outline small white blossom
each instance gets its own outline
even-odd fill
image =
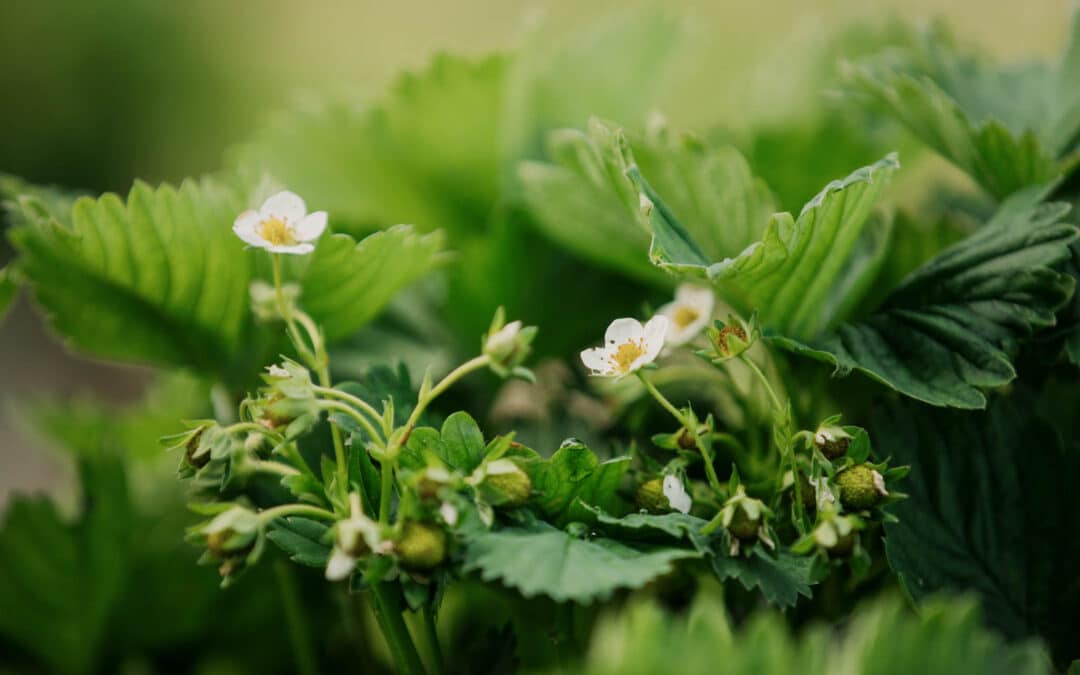
[[[513,350],[519,333],[523,325],[520,320],[515,320],[507,324],[497,331],[487,337],[484,347],[484,352],[499,354],[508,353]]]
[[[699,334],[711,322],[714,305],[714,295],[711,289],[691,284],[681,284],[676,291],[675,300],[658,309],[658,314],[666,316],[670,323],[666,336],[667,344],[675,346],[687,343]]]
[[[663,493],[667,499],[668,503],[671,508],[684,514],[688,513],[692,505],[692,500],[681,480],[677,476],[669,475],[664,477],[662,485]]]
[[[815,502],[818,510],[824,510],[830,505],[835,503],[836,499],[828,484],[828,479],[824,476],[814,479],[815,478],[808,479],[808,483],[812,486],[815,492]]]
[[[581,352],[581,359],[585,366],[595,375],[611,377],[621,377],[634,372],[655,360],[663,347],[665,334],[668,328],[669,320],[666,316],[658,315],[650,319],[644,326],[637,320],[630,318],[620,318],[613,321],[609,326],[605,334],[605,343],[603,347],[587,349]]]
[[[305,202],[296,194],[285,191],[272,196],[265,201],[258,211],[251,210],[241,213],[234,222],[233,230],[243,241],[252,246],[266,249],[273,253],[306,254],[314,250],[313,242],[322,234],[327,225],[327,213],[323,211],[307,214]]]
[[[340,521],[336,525],[335,543],[325,571],[326,580],[337,581],[347,578],[352,572],[359,558],[366,553],[384,551],[386,542],[381,541],[376,523],[363,515],[359,514]]]

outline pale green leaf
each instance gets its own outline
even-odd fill
[[[843,180],[833,181],[802,209],[797,219],[786,213],[775,214],[770,220],[761,239],[734,257],[710,264],[671,208],[651,186],[647,176],[640,176],[631,169],[630,176],[636,179],[644,195],[652,202],[651,219],[654,236],[651,255],[655,264],[675,272],[705,277],[740,294],[747,306],[758,311],[764,324],[787,335],[813,336],[843,317],[833,313],[854,305],[855,299],[849,296],[839,303],[832,299],[839,285],[847,284],[844,274],[872,212],[873,205],[893,171],[899,166],[895,156],[890,155],[872,165],[859,169]]]
[[[372,234],[357,242],[345,234],[326,235],[320,240],[301,282],[302,293],[300,304],[321,326],[329,342],[349,335],[376,315],[398,291],[417,280],[443,261],[441,234],[437,232],[423,235],[409,225],[399,225]]]
[[[903,487],[910,497],[891,507],[899,522],[886,523],[886,552],[905,589],[918,601],[940,592],[973,592],[979,595],[989,624],[1013,639],[1038,634],[1049,643],[1059,663],[1078,656],[1074,618],[1080,614],[1080,590],[1075,583],[1080,552],[1080,515],[1073,497],[1080,464],[1076,446],[1064,447],[1051,422],[1037,415],[1025,389],[1010,398],[997,396],[985,412],[974,413],[930,409],[911,402],[897,402],[877,412],[872,430],[880,453],[912,467]],[[1076,398],[1073,394],[1063,409],[1075,410]]]
[[[615,590],[623,588],[639,588],[653,579],[671,571],[676,561],[701,556],[693,550],[672,548],[634,548],[610,539],[580,539],[544,523],[536,522],[523,527],[511,527],[493,531],[479,530],[467,538],[464,559],[464,571],[479,571],[484,580],[501,582],[520,591],[526,597],[545,595],[557,601],[570,601],[585,603],[609,597]]]
[[[97,199],[81,198],[74,204],[70,227],[61,224],[63,218],[39,217],[15,230],[11,236],[20,255],[17,265],[37,301],[48,313],[51,325],[73,346],[96,356],[174,366],[188,366],[211,372],[221,368],[222,355],[233,355],[240,347],[241,334],[249,321],[246,295],[254,261],[230,227],[246,203],[236,191],[212,179],[185,182],[178,190],[166,185],[157,189],[136,182],[126,202],[111,193]]]
[[[874,98],[919,138],[970,175],[993,195],[1001,199],[1026,186],[1045,184],[1075,167],[1075,159],[1068,156],[1080,130],[1080,99],[1074,91],[1080,62],[1080,20],[1075,20],[1070,46],[1060,64],[1033,63],[997,66],[981,55],[965,53],[941,27],[924,36],[921,42],[900,53],[891,52],[871,58],[844,69],[849,88]]]
[[[507,56],[496,56],[475,60],[440,54],[424,70],[400,76],[383,100],[364,102],[349,98],[320,102],[280,115],[235,153],[235,162],[259,172],[266,172],[329,213],[333,227],[357,233],[409,221],[427,228],[474,229],[484,226],[483,218],[495,201],[499,171],[498,138]]]
[[[946,250],[913,273],[887,300],[879,311],[860,321],[841,325],[833,334],[801,342],[782,335],[770,336],[773,343],[800,354],[832,364],[839,376],[857,370],[908,396],[938,406],[979,409],[986,404],[983,389],[1007,384],[1016,376],[1009,355],[1019,341],[1028,337],[1037,329],[1055,324],[1054,312],[1070,298],[1074,285],[1072,278],[1052,268],[1069,258],[1069,243],[1076,238],[1076,228],[1059,222],[1066,209],[1061,205],[1043,205],[1020,214],[1006,205],[1007,217],[997,219]]]
[[[646,280],[657,281],[646,255],[653,229],[643,212],[638,190],[627,174],[636,164],[666,201],[654,207],[678,211],[686,228],[684,237],[668,238],[668,230],[655,232],[654,257],[666,246],[681,247],[666,253],[668,257],[694,256],[701,263],[737,254],[758,238],[774,207],[766,185],[752,174],[743,156],[729,146],[713,147],[689,136],[672,134],[662,122],[656,122],[642,135],[629,134],[593,117],[586,132],[562,129],[549,135],[548,150],[549,162],[526,162],[518,167],[525,198],[541,229],[554,240],[583,257]]]

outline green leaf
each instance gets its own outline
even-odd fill
[[[401,76],[382,100],[368,106],[352,99],[330,100],[281,115],[234,155],[237,163],[271,175],[329,212],[333,227],[357,233],[404,222],[455,230],[473,230],[484,225],[482,217],[496,201],[499,175],[498,134],[507,58],[501,55],[475,60],[440,54],[423,70]]]
[[[442,238],[440,233],[421,235],[411,226],[399,225],[370,235],[358,242],[344,234],[325,235],[319,243],[301,282],[301,305],[322,327],[328,341],[337,340],[350,334],[375,316],[398,291],[420,278],[445,259],[441,252]]]
[[[986,402],[982,389],[1004,385],[1016,376],[1008,354],[1036,329],[1055,324],[1054,312],[1070,298],[1075,283],[1069,276],[1051,269],[1069,257],[1069,243],[1076,238],[1076,228],[1058,222],[1066,210],[1060,205],[1042,205],[1022,212],[1005,205],[1008,216],[996,219],[925,264],[892,293],[878,312],[860,321],[842,325],[833,334],[802,342],[774,334],[769,338],[772,343],[796,353],[832,364],[840,376],[856,370],[906,395],[933,405],[980,409]]]
[[[0,268],[0,321],[3,321],[16,296],[18,288],[14,276],[8,267]]]
[[[610,539],[579,539],[540,521],[524,527],[512,527],[494,531],[478,530],[467,538],[464,562],[464,571],[479,571],[485,581],[498,580],[518,590],[526,597],[545,595],[555,600],[588,603],[596,599],[605,599],[619,588],[639,588],[653,579],[671,571],[674,561],[701,556],[696,551],[673,548],[633,548]]]
[[[758,545],[749,556],[729,556],[719,552],[715,553],[710,560],[713,570],[721,580],[734,578],[747,590],[758,588],[769,602],[785,607],[794,607],[799,596],[811,597],[811,568],[813,561],[811,557],[794,555],[786,551],[780,551],[774,555],[763,551]]]
[[[585,258],[654,283],[657,275],[646,259],[652,228],[642,212],[637,188],[626,174],[636,163],[667,201],[666,205],[682,215],[687,231],[682,240],[665,240],[654,243],[654,249],[675,245],[687,247],[687,255],[697,255],[703,265],[708,255],[714,259],[736,255],[757,239],[774,207],[765,183],[754,176],[744,158],[733,147],[714,147],[687,135],[675,135],[661,122],[653,123],[644,135],[632,135],[593,117],[586,132],[566,129],[550,133],[548,140],[549,162],[525,162],[518,167],[526,201],[542,230],[552,239]],[[663,239],[667,230],[657,233]]]
[[[630,457],[619,457],[601,462],[592,450],[577,442],[567,441],[549,460],[525,464],[532,481],[534,496],[530,503],[547,518],[559,526],[575,520],[591,520],[589,511],[581,505],[591,506],[610,513],[622,513],[625,509],[623,501],[617,492],[623,477],[630,466]]]
[[[448,468],[456,470],[468,475],[478,467],[486,455],[486,446],[482,433],[474,419],[467,412],[459,411],[449,416],[443,424],[441,432],[427,426],[414,429],[400,457],[401,466],[410,469],[421,469],[427,466],[429,454],[440,461]]]
[[[271,523],[266,536],[295,562],[307,566],[325,568],[332,549],[324,540],[328,529],[326,525],[309,519],[298,517],[278,518]]]
[[[100,456],[80,459],[79,474],[85,491],[82,514],[74,524],[63,523],[51,502],[41,498],[18,498],[10,505],[0,530],[0,605],[18,610],[0,612],[0,632],[49,666],[49,670],[62,673],[94,673],[105,650],[108,624],[122,593],[131,562],[129,551],[132,534],[129,499],[124,468],[118,461]]]
[[[924,36],[920,44],[905,52],[879,55],[847,68],[845,74],[849,86],[855,91],[871,96],[923,141],[973,177],[991,194],[1001,199],[1026,186],[1044,184],[1075,166],[1075,160],[1066,157],[1080,130],[1080,99],[1074,92],[1080,59],[1074,55],[1080,48],[1080,19],[1073,23],[1072,43],[1059,67],[1040,63],[1002,67],[990,64],[980,56],[963,53],[941,28]]]
[[[1080,611],[1080,588],[1076,584],[1076,561],[1080,559],[1080,515],[1073,496],[1080,465],[1076,446],[1063,447],[1052,425],[1038,416],[1023,389],[1012,397],[995,397],[986,412],[970,413],[930,409],[911,402],[897,402],[878,411],[872,432],[881,454],[912,467],[903,487],[909,498],[890,507],[899,521],[886,524],[886,550],[890,562],[908,593],[917,600],[945,591],[978,593],[985,609],[987,621],[1010,638],[1039,634],[1050,644],[1059,663],[1078,656],[1074,626]]]
[[[838,284],[844,283],[844,274],[871,214],[873,205],[890,176],[899,166],[895,156],[889,155],[875,164],[859,169],[843,180],[833,181],[803,208],[797,219],[786,213],[775,214],[769,221],[760,242],[753,244],[734,257],[710,263],[671,209],[643,176],[630,169],[629,174],[652,204],[651,220],[654,237],[650,254],[654,264],[674,272],[705,277],[737,292],[747,307],[758,310],[764,325],[791,336],[812,336],[845,317],[836,314],[839,308],[854,305],[852,297],[839,304],[832,298]]]
[[[925,605],[915,614],[899,598],[888,597],[862,602],[841,627],[813,624],[793,635],[786,619],[777,612],[757,611],[735,630],[727,616],[722,592],[706,587],[699,591],[687,611],[667,612],[659,604],[638,599],[625,606],[602,615],[595,628],[582,663],[564,673],[598,675],[671,672],[706,673],[717,675],[830,675],[841,673],[876,675],[909,675],[922,672],[956,675],[1049,675],[1053,672],[1042,649],[1034,642],[1011,644],[983,627],[976,605],[969,599],[940,600]]]
[[[20,256],[16,267],[29,284],[36,299],[48,313],[51,324],[72,346],[96,356],[173,366],[194,367],[211,373],[220,367],[221,355],[236,353],[247,318],[247,288],[253,260],[229,228],[246,203],[235,190],[211,179],[184,182],[178,190],[166,185],[156,190],[137,182],[125,202],[111,193],[98,199],[80,198],[73,207],[70,227],[65,226],[63,217],[39,218],[10,234]]]
[[[674,512],[662,514],[630,513],[621,517],[615,517],[598,508],[586,507],[594,515],[597,528],[609,535],[623,540],[644,541],[657,541],[686,539],[702,550],[707,544],[701,530],[708,521],[691,515]]]

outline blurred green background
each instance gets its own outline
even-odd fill
[[[237,1],[168,3],[155,0],[5,1],[0,8],[0,171],[36,182],[89,191],[125,191],[136,176],[153,183],[215,170],[228,147],[245,139],[276,110],[330,94],[350,93],[375,98],[401,70],[420,68],[439,50],[478,55],[514,47],[533,26],[559,31],[603,21],[634,6],[657,3],[552,1],[368,2]],[[685,22],[687,44],[681,51],[678,84],[641,83],[668,91],[664,111],[674,124],[690,130],[736,132],[745,126],[796,114],[800,106],[822,95],[809,71],[821,64],[805,54],[819,53],[832,35],[855,22],[881,24],[895,17],[918,23],[939,16],[948,20],[959,37],[1003,58],[1052,55],[1061,48],[1070,4],[1067,0],[1034,0],[1025,3],[927,0],[722,2],[681,0],[664,3],[662,11]],[[70,471],[59,458],[48,455],[19,421],[19,405],[47,395],[93,395],[115,400],[134,400],[147,378],[137,369],[92,364],[72,357],[48,337],[24,297],[0,328],[0,511],[13,490],[63,488]]]

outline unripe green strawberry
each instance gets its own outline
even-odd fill
[[[635,500],[639,508],[644,509],[653,514],[660,514],[669,512],[671,510],[669,501],[663,490],[663,481],[659,478],[655,478],[642,483],[638,488],[635,494]]]
[[[845,509],[852,510],[868,509],[877,505],[883,497],[888,495],[883,478],[879,473],[867,464],[862,464],[851,467],[838,474],[835,481],[840,493],[839,498]]]
[[[526,503],[532,494],[532,484],[529,475],[509,459],[493,461],[479,486],[479,490],[486,501],[492,505],[510,508],[520,506]]]
[[[828,459],[832,460],[840,458],[846,454],[851,442],[852,438],[843,428],[831,426],[818,429],[814,436],[814,444],[823,455]]]
[[[447,541],[445,533],[439,528],[433,525],[417,521],[407,521],[404,525],[400,538],[395,542],[394,550],[402,566],[408,569],[419,570],[429,570],[437,566],[445,560],[447,553]]]
[[[755,539],[757,536],[760,523],[760,517],[756,518],[752,518],[741,508],[736,508],[730,522],[727,527],[728,531],[734,536],[740,540],[747,541]]]

